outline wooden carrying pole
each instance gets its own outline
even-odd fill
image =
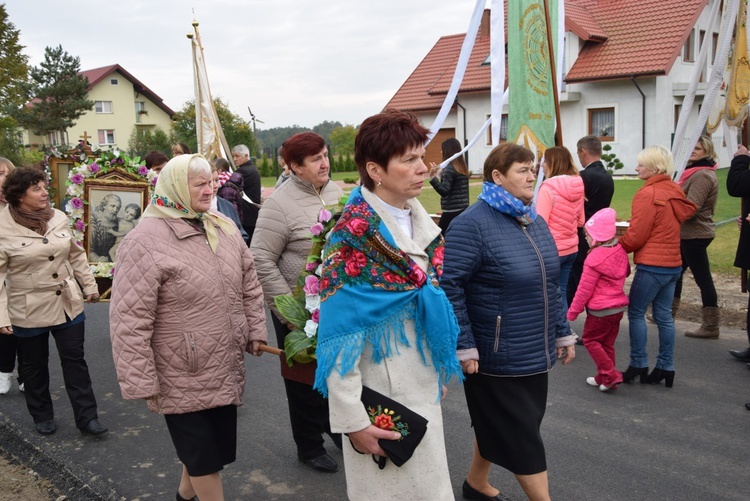
[[[556,68],[553,42],[549,11],[549,0],[544,0],[544,9],[547,39],[550,63],[550,72],[555,109],[556,131],[556,146],[563,146],[562,132],[561,123],[556,76]]]

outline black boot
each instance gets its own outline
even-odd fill
[[[625,383],[633,383],[636,376],[638,376],[641,384],[645,384],[647,381],[648,371],[648,367],[639,368],[628,366],[627,370],[622,373],[623,381]]]
[[[673,386],[675,371],[669,371],[658,368],[654,368],[654,369],[648,376],[647,382],[650,384],[657,384],[664,380],[665,382],[665,386],[669,388]]]
[[[748,348],[744,350],[729,350],[730,355],[731,355],[741,361],[746,362],[750,362],[750,348]]]

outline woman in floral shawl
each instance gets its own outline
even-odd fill
[[[318,366],[315,385],[329,400],[331,429],[346,434],[351,439],[343,444],[348,498],[360,500],[381,498],[383,493],[396,493],[403,499],[454,499],[446,459],[440,402],[442,383],[461,372],[455,352],[458,326],[447,298],[437,284],[442,268],[443,242],[439,229],[416,199],[420,193],[428,170],[423,161],[428,130],[421,126],[412,114],[394,111],[387,111],[364,120],[355,141],[355,158],[363,185],[354,190],[324,252],[318,348]],[[400,433],[373,425],[360,399],[364,385],[404,405],[428,420],[427,432],[411,459],[400,468],[388,463],[381,471],[370,455],[386,456],[377,439],[395,440],[401,437]]]

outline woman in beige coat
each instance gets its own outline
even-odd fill
[[[6,394],[10,391],[12,384],[12,373],[16,366],[16,356],[21,356],[16,337],[11,335],[7,336],[0,335],[0,395]],[[3,195],[1,187],[7,176],[15,167],[11,161],[4,157],[0,157],[0,213],[6,208],[7,204]],[[24,386],[19,374],[18,384],[20,392],[24,390]],[[19,359],[18,367],[20,372],[21,359]]]
[[[98,421],[97,406],[87,365],[84,359],[84,302],[95,302],[99,300],[98,290],[84,251],[71,235],[67,216],[49,205],[44,172],[30,168],[19,168],[9,174],[1,188],[8,205],[0,214],[0,335],[15,335],[23,356],[19,369],[24,382],[27,407],[40,434],[49,435],[56,431],[52,401],[49,390],[49,333],[54,337],[60,358],[66,390],[72,406],[77,427],[85,434],[100,435],[108,431]]]
[[[170,160],[160,174],[151,203],[146,209],[139,224],[124,239],[120,246],[110,309],[110,328],[114,360],[123,399],[145,399],[151,411],[163,414],[179,459],[184,466],[176,497],[178,501],[198,496],[201,501],[223,500],[220,470],[236,458],[237,411],[245,386],[244,352],[261,355],[260,345],[267,343],[262,291],[256,275],[253,258],[232,221],[209,210],[213,194],[211,168],[201,155],[181,155]]]
[[[279,347],[283,348],[285,336],[290,332],[289,321],[283,317],[276,307],[274,300],[277,296],[292,294],[312,246],[310,229],[318,220],[321,209],[337,204],[344,191],[329,178],[330,165],[325,140],[313,131],[293,135],[284,142],[282,152],[291,170],[290,178],[278,187],[264,203],[260,211],[251,248],[256,259],[259,276],[267,303],[272,312],[272,317]],[[338,464],[325,450],[323,433],[330,433],[327,401],[312,388],[312,375],[315,369],[315,363],[294,366],[283,372],[293,438],[297,447],[298,460],[316,470],[328,473],[338,471]],[[340,434],[331,438],[340,446]]]

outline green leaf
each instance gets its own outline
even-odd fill
[[[310,318],[310,314],[304,309],[304,304],[297,299],[290,295],[281,295],[274,298],[275,304],[281,314],[291,323],[300,329],[304,328],[306,321]]]
[[[292,363],[292,360],[302,363],[307,363],[313,360],[310,356],[310,351],[314,350],[316,343],[316,338],[308,338],[305,332],[300,329],[295,329],[285,336],[284,348],[287,358],[287,362],[291,367]]]

